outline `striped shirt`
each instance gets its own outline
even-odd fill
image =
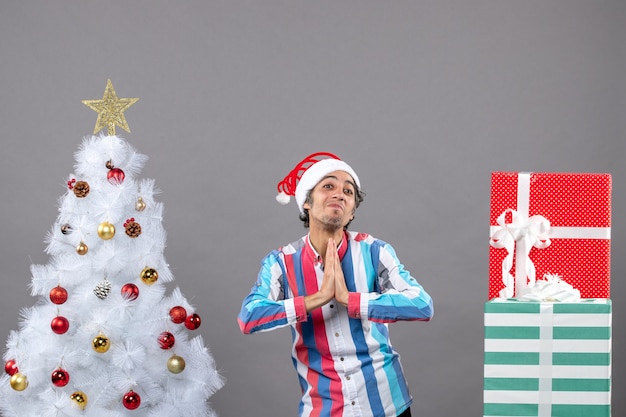
[[[403,266],[390,245],[367,234],[346,232],[338,250],[347,287],[350,292],[347,307],[333,300],[324,306],[307,313],[304,304],[304,296],[317,292],[323,279],[322,259],[309,242],[308,236],[272,252],[263,259],[257,280],[249,295],[244,299],[238,320],[241,331],[246,334],[291,326],[293,362],[298,374],[302,392],[299,413],[300,417],[395,417],[408,408],[412,402],[398,354],[390,343],[387,323],[403,320],[429,321],[433,313],[432,299]]]

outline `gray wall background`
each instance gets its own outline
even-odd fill
[[[10,330],[16,328],[20,308],[34,304],[29,292],[31,263],[47,264],[43,241],[56,217],[66,175],[73,171],[73,153],[95,125],[96,114],[80,101],[102,97],[107,78],[111,78],[119,97],[141,98],[125,115],[133,133],[117,132],[150,158],[141,176],[155,179],[166,208],[164,224],[168,234],[167,259],[182,290],[203,318],[201,330],[228,384],[211,399],[220,416],[295,416],[299,397],[298,382],[290,361],[288,329],[251,336],[241,336],[235,319],[242,300],[255,280],[260,259],[269,251],[304,234],[295,205],[281,206],[274,201],[276,183],[306,154],[322,150],[338,153],[357,170],[368,195],[352,227],[393,243],[400,258],[435,299],[436,315],[433,322],[392,324],[392,338],[401,354],[415,401],[415,416],[482,415],[483,304],[486,300],[490,173],[497,170],[603,172],[613,173],[612,296],[614,301],[613,416],[626,416],[625,294],[625,249],[626,117],[626,1],[570,0],[311,1],[215,1],[0,1],[0,104],[1,148],[0,333],[3,345]]]

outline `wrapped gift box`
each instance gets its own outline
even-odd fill
[[[521,287],[531,285],[533,280],[547,273],[558,274],[568,283],[580,290],[582,298],[610,298],[610,237],[611,215],[611,174],[543,173],[517,173],[493,172],[491,185],[490,226],[491,243],[489,255],[489,299],[497,297],[509,298],[515,296]]]
[[[570,303],[538,302],[496,299],[485,303],[484,378],[484,416],[549,417],[611,417],[611,301],[607,299],[585,300]]]

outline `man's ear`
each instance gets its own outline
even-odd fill
[[[307,201],[306,200],[303,204],[303,209],[310,210],[311,208],[311,206],[309,202]]]

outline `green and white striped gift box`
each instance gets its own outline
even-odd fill
[[[611,417],[611,299],[594,299],[571,303],[547,302],[534,302],[496,299],[485,303],[484,378],[484,417]]]

